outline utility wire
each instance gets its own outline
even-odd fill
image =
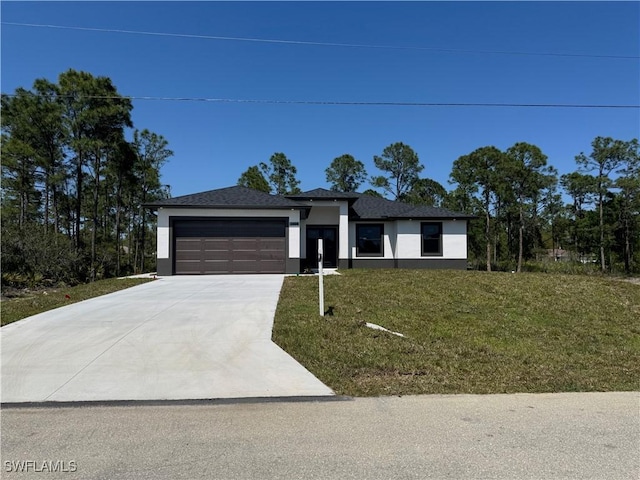
[[[412,107],[499,107],[514,108],[571,108],[594,109],[640,109],[640,105],[622,104],[572,104],[542,103],[473,103],[459,102],[455,103],[435,102],[402,102],[330,101],[296,100],[242,99],[196,97],[167,97],[145,96],[121,96],[81,95],[81,98],[90,99],[119,100],[171,101],[178,102],[238,103],[261,104],[294,105],[337,106],[389,106]],[[77,97],[70,95],[55,95],[55,97],[63,99],[67,98],[72,99]],[[32,96],[45,97],[45,95],[40,95],[29,92]],[[19,96],[15,94],[2,94],[6,96],[13,97]]]
[[[156,32],[116,29],[40,24],[9,22],[0,22],[4,25],[73,30],[97,32],[130,34],[156,36],[187,38],[212,40],[235,41],[266,43],[334,47],[381,49],[427,51],[452,53],[485,54],[525,56],[565,57],[588,58],[621,59],[640,59],[640,56],[622,55],[575,54],[569,53],[534,52],[459,49],[432,47],[383,45],[322,42],[257,38],[202,35]]]

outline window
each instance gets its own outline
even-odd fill
[[[383,224],[356,224],[357,249],[356,254],[358,256],[383,256],[383,238],[384,228]]]
[[[442,222],[430,222],[428,223],[421,223],[422,249],[422,256],[435,256],[442,255]]]

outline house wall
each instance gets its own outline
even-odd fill
[[[467,235],[466,228],[468,223],[464,220],[446,220],[442,221],[443,235],[442,241],[443,247],[443,255],[431,258],[452,259],[467,259]],[[421,240],[420,224],[427,220],[400,220],[397,222],[398,234],[398,239],[397,258],[408,259],[420,259],[427,258],[421,255]]]
[[[186,209],[166,208],[158,208],[157,245],[157,262],[159,275],[171,275],[173,270],[171,257],[172,233],[170,222],[170,217],[271,217],[288,218],[290,225],[286,228],[287,246],[287,272],[295,273],[299,272],[299,264],[301,251],[300,222],[300,210],[287,210],[269,209],[259,210],[237,209],[204,209],[190,208]],[[298,225],[291,225],[292,221]]]
[[[309,202],[300,202],[312,206],[309,216],[304,222],[300,231],[301,245],[301,258],[306,258],[306,225],[338,226],[338,255],[339,259],[347,259],[349,250],[349,235],[348,204],[346,201],[316,201]]]
[[[308,217],[305,223],[308,225],[339,225],[339,205],[332,205],[328,206],[318,205],[319,202],[310,202],[312,206]]]
[[[449,268],[466,269],[467,249],[467,222],[463,220],[442,220],[443,230],[443,254],[439,256],[423,256],[421,252],[421,231],[420,224],[426,220],[399,220],[397,221],[354,221],[349,226],[349,256],[347,260],[340,262],[340,268]],[[384,246],[383,256],[375,256],[369,257],[357,256],[356,245],[356,225],[362,223],[380,223],[384,224],[383,242]]]
[[[433,257],[421,256],[421,243],[420,220],[376,221],[362,221],[348,222],[348,201],[315,201],[306,203],[312,206],[308,219],[300,221],[300,210],[282,210],[276,209],[254,210],[232,209],[190,209],[160,208],[158,212],[157,249],[158,273],[162,275],[172,274],[172,261],[171,257],[172,237],[170,217],[284,217],[289,219],[289,225],[286,230],[287,248],[287,272],[296,273],[300,268],[300,259],[306,257],[306,225],[337,225],[339,229],[338,263],[340,268],[466,268],[467,248],[467,222],[463,220],[443,220],[443,255]],[[366,257],[356,255],[356,223],[384,223],[384,233],[383,238],[384,256]]]

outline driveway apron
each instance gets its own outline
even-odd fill
[[[271,341],[273,319],[283,281],[283,275],[227,275],[221,276],[164,277],[152,282],[40,314],[1,328],[2,388],[0,394],[2,402],[145,400],[161,400],[334,395],[331,390]]]

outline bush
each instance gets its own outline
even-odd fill
[[[87,273],[83,271],[83,258],[77,254],[70,240],[64,235],[51,233],[45,234],[42,226],[28,225],[20,229],[15,226],[7,226],[3,221],[1,242],[2,256],[2,285],[10,286],[18,288],[27,287],[33,287],[44,282],[49,283],[65,283],[71,285],[81,283]]]
[[[578,275],[601,275],[601,271],[598,264],[569,261],[561,261],[557,262],[549,261],[528,261],[523,264],[522,271],[527,272],[552,273]]]

